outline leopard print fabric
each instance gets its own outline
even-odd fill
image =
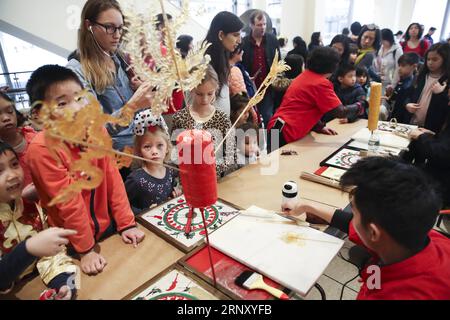
[[[207,131],[212,134],[215,148],[217,148],[218,145],[228,132],[232,125],[230,119],[224,112],[217,110],[212,118],[205,123],[199,123],[193,119],[187,107],[175,114],[173,121],[172,138],[176,138],[182,131],[196,129]],[[234,131],[227,139],[222,148],[223,149],[216,154],[216,166],[218,179],[236,170],[236,141]]]

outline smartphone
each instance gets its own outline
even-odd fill
[[[283,119],[279,118],[278,117],[272,129],[277,129],[281,131],[282,131],[285,125],[285,121]]]

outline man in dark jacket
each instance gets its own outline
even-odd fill
[[[243,39],[243,46],[244,54],[242,63],[246,69],[254,79],[257,88],[259,88],[268,74],[276,54],[277,51],[280,58],[280,53],[279,44],[276,36],[270,33],[266,33],[267,21],[265,14],[261,11],[257,10],[250,16],[250,22],[251,34]],[[258,105],[258,109],[264,120],[266,125],[273,115],[275,107],[272,90],[268,90],[264,100]]]

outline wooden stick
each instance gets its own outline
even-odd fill
[[[309,173],[303,171],[300,177],[300,178],[306,180],[317,183],[321,184],[334,188],[342,190],[346,192],[350,192],[352,188],[346,188],[342,189],[340,185],[339,181]]]

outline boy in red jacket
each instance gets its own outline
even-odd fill
[[[371,262],[362,272],[362,284],[357,300],[450,300],[450,240],[432,229],[435,224],[440,208],[440,199],[431,183],[418,168],[386,158],[368,158],[356,163],[341,179],[341,186],[346,187],[355,186],[350,196],[353,214],[340,211],[332,212],[299,203],[291,214],[297,215],[307,212],[310,219],[317,218],[323,219],[335,227],[349,234],[349,239],[355,243],[366,247],[373,255]]]
[[[100,186],[93,190],[85,190],[67,202],[50,207],[49,203],[59,192],[73,182],[69,170],[73,162],[78,156],[81,148],[67,144],[69,153],[63,149],[57,150],[58,162],[47,147],[46,142],[45,132],[40,132],[29,146],[29,155],[28,160],[33,180],[39,194],[42,206],[47,212],[50,225],[78,231],[76,235],[69,237],[71,245],[75,251],[81,255],[81,268],[84,273],[93,275],[102,271],[107,264],[106,259],[94,251],[97,242],[117,231],[121,234],[124,242],[135,246],[144,239],[144,233],[137,229],[135,220],[128,201],[124,185],[118,170],[111,158],[107,157],[94,160],[94,165],[104,173],[104,179]],[[27,85],[27,90],[31,103],[38,101],[43,101],[47,103],[55,103],[61,108],[71,108],[78,111],[84,106],[79,98],[83,88],[77,76],[69,69],[55,65],[48,65],[40,68],[33,73]],[[130,102],[138,108],[140,104],[139,98]]]

